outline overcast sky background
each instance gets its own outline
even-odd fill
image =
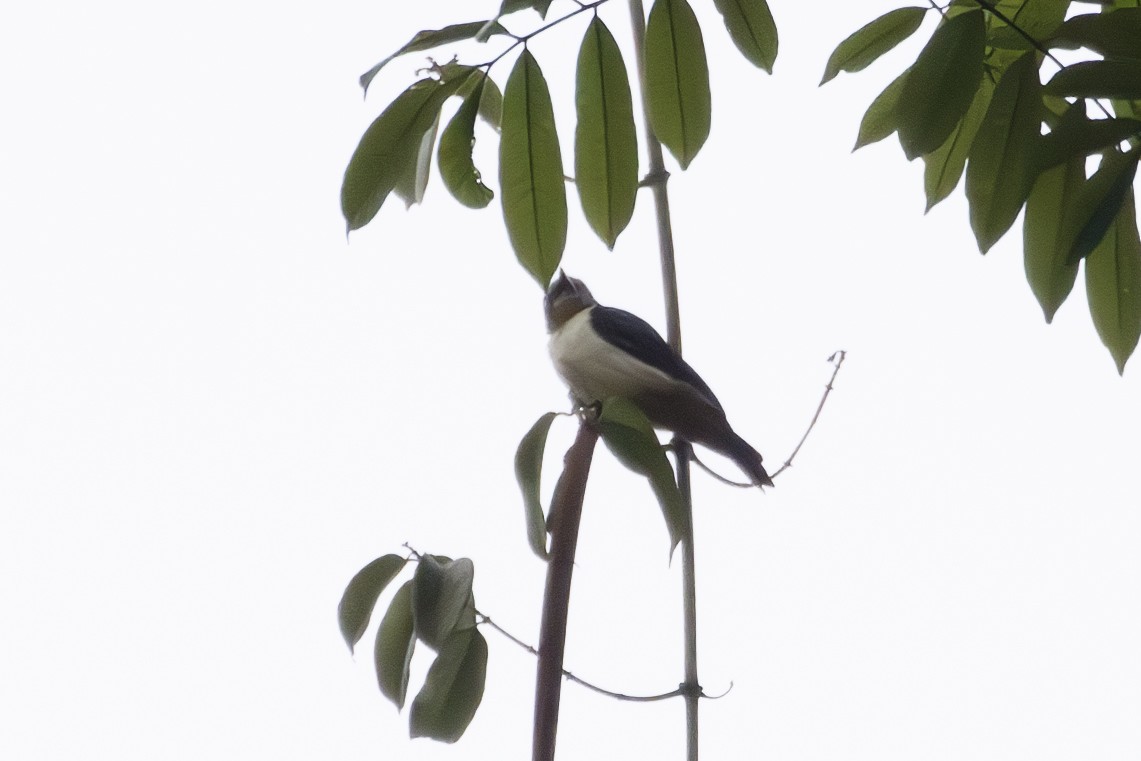
[[[533,659],[493,632],[485,703],[457,748],[407,738],[406,720],[376,691],[367,643],[353,660],[338,633],[334,611],[344,585],[361,565],[408,542],[423,551],[474,558],[477,606],[522,638],[535,641],[544,569],[528,548],[511,462],[517,441],[542,412],[567,406],[547,355],[540,291],[513,259],[497,205],[478,213],[459,207],[434,177],[424,206],[406,213],[396,198],[346,243],[337,194],[344,166],[364,128],[425,62],[414,55],[390,65],[363,104],[355,78],[419,30],[489,15],[495,1],[391,4],[356,0],[315,5],[208,1],[185,7],[141,2],[12,4],[0,32],[5,117],[0,124],[0,610],[0,756],[24,759],[519,759],[529,755]],[[1047,327],[1023,277],[1019,232],[978,256],[960,192],[924,218],[920,163],[906,164],[894,139],[850,155],[863,108],[910,59],[932,28],[870,71],[815,88],[834,43],[897,3],[803,4],[774,0],[782,47],[773,78],[742,62],[709,2],[697,2],[713,69],[713,134],[702,154],[671,182],[686,355],[719,395],[736,428],[775,464],[786,458],[812,415],[837,348],[850,353],[819,426],[792,469],[765,495],[696,478],[701,678],[708,692],[730,694],[701,708],[705,759],[1136,759],[1141,747],[1141,514],[1137,489],[1141,382],[1136,358],[1122,380],[1094,333],[1080,286]],[[681,682],[679,569],[667,563],[667,535],[648,488],[600,449],[591,478],[574,585],[566,666],[584,678],[625,693],[662,693]],[[567,684],[560,736],[560,759],[681,758],[682,703],[619,704]],[[664,326],[653,222],[646,200],[612,254],[586,230],[573,193],[566,266],[600,298]],[[532,46],[549,79],[570,167],[573,61],[586,17]],[[496,137],[481,126],[478,161],[494,187]],[[574,424],[558,421],[548,452],[550,482]],[[612,3],[602,13],[629,54],[625,5]],[[415,661],[413,690],[428,663]]]

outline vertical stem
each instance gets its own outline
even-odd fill
[[[671,347],[681,355],[680,313],[674,245],[667,188],[668,173],[665,168],[662,146],[654,135],[648,117],[645,60],[645,43],[646,23],[642,0],[629,0],[632,32],[643,110],[646,117],[645,130],[649,159],[649,172],[647,179],[653,193],[667,321],[667,339]],[[697,625],[694,538],[690,481],[690,448],[687,442],[675,438],[678,485],[686,512],[686,533],[682,543],[682,570],[684,633],[684,675],[686,718],[687,761],[698,761],[698,708],[700,692],[697,664]]]
[[[564,458],[564,468],[554,490],[549,525],[551,536],[551,550],[548,565],[538,652],[533,740],[533,761],[553,761],[555,755],[557,728],[561,692],[567,619],[575,554],[587,478],[599,432],[593,421],[585,419],[581,422],[577,437]]]
[[[665,170],[662,146],[653,133],[648,117],[644,46],[646,27],[642,0],[630,0],[631,21],[638,76],[645,120],[645,129],[649,161],[649,171],[646,180],[651,188],[654,200],[666,310],[668,344],[681,354],[680,315],[674,247],[668,194],[666,185],[670,174]]]
[[[682,543],[682,577],[684,644],[684,677],[686,709],[687,745],[687,761],[697,761],[699,741],[698,705],[701,694],[697,663],[697,610],[693,519],[690,480],[690,444],[675,437],[674,441],[677,463],[677,474],[678,484],[686,510],[686,535]]]

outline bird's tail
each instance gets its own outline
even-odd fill
[[[733,434],[726,448],[723,453],[732,459],[749,477],[754,484],[760,486],[774,486],[773,482],[762,463],[762,456],[740,436]]]

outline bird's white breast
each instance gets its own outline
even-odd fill
[[[631,397],[650,390],[666,390],[678,383],[663,372],[639,360],[601,338],[592,327],[590,320],[590,308],[577,313],[550,336],[549,349],[556,370],[578,400],[587,404],[603,400],[611,396]]]

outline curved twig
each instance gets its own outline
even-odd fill
[[[774,479],[791,466],[794,459],[804,444],[817,422],[824,406],[833,388],[833,384],[846,357],[846,351],[840,349],[828,358],[828,362],[835,365],[833,372],[808,427],[798,443],[783,465],[770,477]]]
[[[726,485],[738,488],[753,488],[757,485],[749,482],[739,482],[726,477],[718,473],[699,459],[695,452],[690,455],[691,461],[716,480]]]
[[[680,688],[662,694],[646,696],[631,695],[606,689],[581,678],[564,668],[562,672],[563,677],[588,689],[597,693],[619,700],[631,702],[652,702],[679,696],[683,693]],[[538,650],[531,645],[507,631],[485,614],[476,609],[476,614],[481,620],[477,623],[488,625],[510,641],[534,656],[538,656]]]

